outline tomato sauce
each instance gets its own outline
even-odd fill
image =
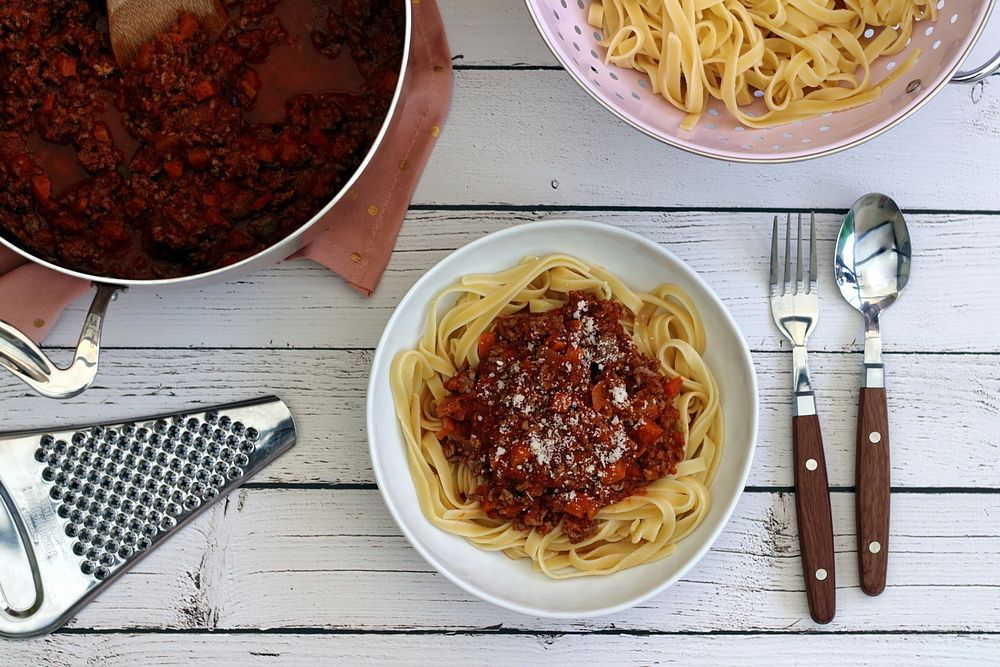
[[[230,21],[218,34],[209,34],[193,16],[180,16],[177,25],[142,48],[130,68],[120,69],[112,56],[102,0],[6,0],[0,7],[0,233],[39,257],[76,270],[113,278],[154,279],[191,275],[237,262],[282,240],[312,218],[356,171],[384,122],[400,71],[405,25],[404,0],[223,0]]]
[[[489,517],[513,522],[518,528],[547,532],[560,523],[572,541],[581,541],[593,531],[598,510],[635,494],[651,482],[676,472],[676,464],[683,460],[685,444],[675,404],[683,380],[664,376],[659,362],[640,353],[622,323],[632,316],[619,302],[603,301],[583,292],[571,294],[566,306],[546,313],[522,313],[498,319],[492,331],[483,334],[479,343],[480,363],[476,369],[465,367],[445,384],[453,394],[440,402],[437,409],[444,426],[438,434],[448,460],[467,463],[484,481],[474,494]]]

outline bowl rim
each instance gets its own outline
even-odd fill
[[[737,505],[745,490],[757,444],[760,406],[759,387],[751,352],[740,327],[719,297],[698,273],[665,247],[632,231],[608,224],[578,219],[551,219],[520,224],[490,233],[449,253],[421,276],[397,304],[380,337],[369,371],[366,401],[366,433],[373,470],[380,493],[396,524],[413,548],[438,572],[465,591],[487,602],[522,614],[553,619],[577,619],[601,616],[629,609],[659,594],[682,578],[706,555],[730,521]],[[401,315],[417,297],[422,288],[436,278],[443,265],[452,263],[473,250],[507,238],[530,233],[537,228],[551,229],[560,228],[588,233],[599,231],[619,236],[662,256],[670,265],[698,285],[729,327],[737,334],[739,357],[744,368],[748,370],[752,389],[752,404],[749,442],[741,469],[734,484],[735,492],[725,505],[719,523],[683,565],[656,585],[620,603],[579,611],[556,611],[518,603],[493,595],[449,570],[415,536],[404,522],[393,498],[388,491],[375,438],[373,398],[382,373],[377,372],[392,361],[386,359],[386,348]],[[397,417],[393,411],[388,413],[395,423]]]
[[[834,145],[826,149],[789,155],[763,155],[755,157],[728,154],[703,147],[655,132],[641,123],[630,118],[615,106],[601,98],[571,68],[559,50],[546,34],[536,10],[535,0],[523,0],[535,27],[548,49],[559,62],[560,66],[587,94],[604,108],[634,129],[660,142],[692,154],[725,162],[748,164],[778,164],[798,162],[832,155],[855,147],[879,136],[893,128],[918,111],[942,90],[958,72],[976,45],[984,30],[996,5],[996,0],[986,0],[986,10],[968,45],[937,84],[920,92],[908,106],[903,106],[902,110],[875,124],[874,129],[861,134],[851,141]]]

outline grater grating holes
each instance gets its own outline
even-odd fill
[[[151,546],[154,539],[176,527],[184,517],[218,495],[228,482],[242,477],[259,434],[258,430],[213,411],[203,420],[185,416],[159,420],[148,426],[129,424],[116,428],[98,426],[72,435],[68,442],[50,435],[42,436],[33,458],[44,466],[40,473],[43,481],[49,485],[49,496],[57,504],[56,513],[64,522],[64,533],[73,540],[72,553],[81,559],[80,571],[99,580],[107,579],[119,566]]]

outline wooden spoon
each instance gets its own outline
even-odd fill
[[[202,19],[204,24],[212,28],[221,28],[229,19],[219,0],[107,0],[107,8],[112,48],[119,65],[128,65],[136,56],[141,46],[150,41],[158,34],[170,29],[182,13],[189,13]]]

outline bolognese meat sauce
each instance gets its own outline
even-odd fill
[[[116,278],[143,279],[175,277],[214,269],[240,260],[273,245],[306,223],[351,177],[372,145],[392,101],[401,64],[405,16],[402,0],[222,0],[231,19],[220,34],[209,34],[194,16],[181,16],[174,27],[140,49],[133,63],[122,72],[111,53],[103,0],[5,0],[0,7],[0,233],[38,256],[73,269]]]
[[[622,323],[632,316],[622,304],[572,292],[566,306],[544,313],[521,313],[498,319],[493,330],[482,335],[479,345],[480,365],[462,369],[445,384],[451,393],[436,408],[444,426],[438,434],[448,459],[465,463],[484,480],[475,494],[487,516],[513,522],[516,527],[547,532],[560,523],[571,541],[581,541],[593,531],[598,510],[639,492],[651,482],[674,472],[684,457],[685,444],[675,404],[683,379],[665,377],[658,361],[640,353]]]

